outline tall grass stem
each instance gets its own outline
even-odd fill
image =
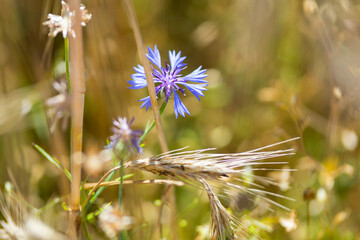
[[[70,37],[69,42],[69,58],[70,62],[69,67],[69,72],[72,96],[71,107],[71,114],[72,118],[71,125],[71,173],[72,179],[71,186],[70,207],[71,209],[69,219],[69,231],[70,239],[78,239],[78,233],[79,225],[81,221],[79,220],[80,216],[79,212],[80,202],[81,169],[82,159],[83,120],[84,110],[85,87],[83,59],[83,43],[80,6],[80,0],[70,0],[69,3],[71,11],[75,11],[75,15],[73,21],[73,27],[76,37]]]

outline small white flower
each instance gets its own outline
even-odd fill
[[[280,217],[279,220],[280,225],[284,227],[287,232],[289,232],[293,231],[297,228],[298,224],[298,221],[296,215],[296,211],[294,210],[293,209],[288,217]]]
[[[45,103],[48,108],[48,112],[47,112],[50,119],[50,132],[54,132],[56,126],[59,121],[62,120],[62,128],[64,131],[67,127],[69,118],[71,114],[70,109],[71,96],[68,92],[67,84],[65,80],[63,80],[59,82],[53,82],[53,86],[54,88],[58,93],[57,95],[47,99]]]
[[[60,32],[62,32],[63,38],[67,38],[69,34],[70,36],[74,38],[76,37],[75,32],[72,27],[72,21],[75,15],[75,11],[70,11],[69,5],[65,2],[63,1],[61,2],[62,6],[61,16],[52,14],[48,14],[48,20],[43,23],[43,24],[48,26],[50,30],[49,32],[49,36],[54,37]],[[90,20],[92,16],[85,7],[85,6],[81,4],[80,9],[82,22],[81,23],[82,26],[86,26],[86,23]]]
[[[118,211],[119,210],[115,208],[110,205],[109,206],[103,205],[103,211],[99,216],[99,220],[100,226],[106,234],[108,237],[112,238],[116,237],[117,234],[123,230],[128,229],[129,229],[133,222],[133,220],[131,217],[124,215]]]
[[[93,15],[89,13],[85,6],[86,5],[81,4],[80,6],[81,18],[82,22],[81,23],[82,26],[86,26],[86,22],[87,24],[90,20],[92,16]]]

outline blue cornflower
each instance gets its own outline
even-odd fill
[[[134,120],[134,118],[133,117],[129,123],[126,118],[118,117],[118,119],[113,121],[113,125],[112,130],[113,134],[109,139],[109,145],[105,146],[108,148],[114,148],[117,144],[118,142],[122,142],[130,151],[133,147],[134,148],[140,153],[142,153],[142,149],[139,145],[139,138],[142,134],[142,131],[138,130],[134,130],[130,128]]]
[[[151,66],[153,70],[152,75],[154,80],[156,95],[160,93],[165,94],[165,99],[166,103],[174,92],[174,112],[177,119],[179,113],[185,118],[185,113],[190,115],[190,113],[186,107],[181,101],[177,92],[181,92],[184,96],[186,88],[200,101],[200,97],[205,95],[201,92],[208,90],[204,87],[208,86],[208,81],[203,79],[208,76],[205,73],[207,69],[201,69],[201,66],[186,76],[182,76],[181,71],[185,69],[188,65],[183,62],[186,57],[181,57],[181,51],[177,53],[175,51],[169,52],[170,65],[165,60],[165,67],[161,67],[161,57],[156,45],[155,46],[153,51],[149,46],[148,49],[149,54],[146,55],[149,60],[158,68],[156,69],[152,64]],[[137,72],[131,75],[133,80],[127,82],[132,85],[129,89],[140,89],[148,86],[143,66],[139,65],[133,69]],[[143,102],[140,108],[146,107],[146,112],[151,106],[150,96],[138,100]]]

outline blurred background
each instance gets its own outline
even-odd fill
[[[247,226],[264,239],[360,239],[360,204],[358,133],[360,129],[360,78],[360,2],[350,0],[309,0],[299,1],[277,0],[211,0],[170,1],[158,0],[133,0],[135,9],[146,46],[158,45],[163,61],[168,59],[168,50],[181,51],[188,65],[186,75],[201,65],[207,70],[208,90],[200,102],[193,96],[181,97],[192,115],[175,119],[172,100],[168,105],[162,118],[167,141],[170,149],[188,146],[192,149],[216,147],[218,152],[241,152],[298,136],[302,139],[283,147],[294,147],[298,153],[288,159],[290,167],[298,170],[290,174],[267,172],[263,175],[274,177],[283,187],[272,191],[294,198],[294,202],[281,200],[282,204],[294,209],[292,213],[277,209],[273,212],[247,211],[242,216]],[[61,203],[67,201],[68,185],[66,177],[31,146],[37,144],[56,157],[68,168],[69,130],[65,130],[67,120],[61,119],[57,122],[45,101],[58,94],[52,87],[53,81],[65,80],[64,45],[62,36],[49,39],[47,27],[42,25],[49,13],[60,14],[61,6],[60,1],[19,1],[3,0],[0,12],[0,181],[2,187],[9,181],[33,207],[40,208],[54,202],[55,197],[60,197],[51,209],[54,214],[62,212]],[[84,152],[89,164],[84,163],[84,178],[94,182],[110,165],[89,160],[106,145],[106,140],[111,134],[111,121],[119,116],[135,117],[133,128],[143,130],[154,114],[139,108],[141,103],[136,101],[148,95],[146,90],[129,90],[127,81],[134,72],[133,67],[140,63],[132,30],[129,26],[122,2],[117,0],[83,2],[93,17],[84,30],[84,46],[86,90],[84,141]],[[176,189],[178,234],[180,239],[206,239],[204,232],[209,223],[209,208],[205,194],[196,188],[186,186]],[[137,230],[134,239],[149,239],[154,230],[163,186],[147,186],[125,186],[125,212],[135,217]],[[156,131],[152,131],[145,141],[145,157],[160,153]],[[100,202],[116,201],[118,189],[109,187],[101,196]],[[40,217],[55,229],[63,230],[57,219],[46,213]],[[134,178],[143,179],[154,178],[153,175],[136,172]],[[94,223],[90,227],[99,238],[104,236]],[[66,106],[60,105],[56,111],[67,116]],[[50,135],[50,129],[55,120],[55,132]]]

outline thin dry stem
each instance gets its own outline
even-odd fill
[[[162,152],[167,152],[168,148],[165,137],[161,122],[155,89],[155,85],[153,81],[153,77],[152,77],[150,64],[146,57],[146,55],[143,41],[139,26],[133,5],[131,0],[123,0],[125,6],[129,22],[133,30],[137,46],[140,59],[144,67],[147,83],[149,94],[151,101],[152,107],[154,114],[155,121]]]
[[[152,75],[149,61],[147,60],[143,41],[138,22],[134,8],[131,0],[123,0],[125,6],[129,22],[133,30],[138,50],[138,53],[143,66],[144,66],[145,76],[146,74],[147,85],[151,102],[156,126],[159,140],[162,152],[166,152],[169,151],[163,129],[159,112],[159,108],[157,103],[157,99],[155,90],[155,86]],[[176,217],[175,200],[175,191],[171,185],[169,188],[170,195],[169,193],[169,204],[171,207],[172,212],[171,213],[171,222],[172,222],[171,226],[175,226]],[[177,239],[176,231],[172,230],[172,239]]]
[[[96,190],[106,178],[108,176],[113,172],[118,170],[122,167],[120,166],[116,166],[118,167],[115,167],[111,169],[101,177],[101,179],[96,183],[95,184],[89,193],[85,201],[83,202],[82,207],[83,208],[85,207],[87,203],[90,199],[95,190]]]
[[[184,184],[184,182],[180,181],[165,179],[151,179],[149,180],[125,180],[124,179],[123,184],[163,184],[170,185],[183,186]],[[109,182],[95,183],[85,183],[83,187],[85,190],[94,188],[95,191],[98,187],[108,186],[112,186],[119,185],[120,183],[120,181],[107,181]],[[97,186],[96,187],[96,188],[93,187]]]

